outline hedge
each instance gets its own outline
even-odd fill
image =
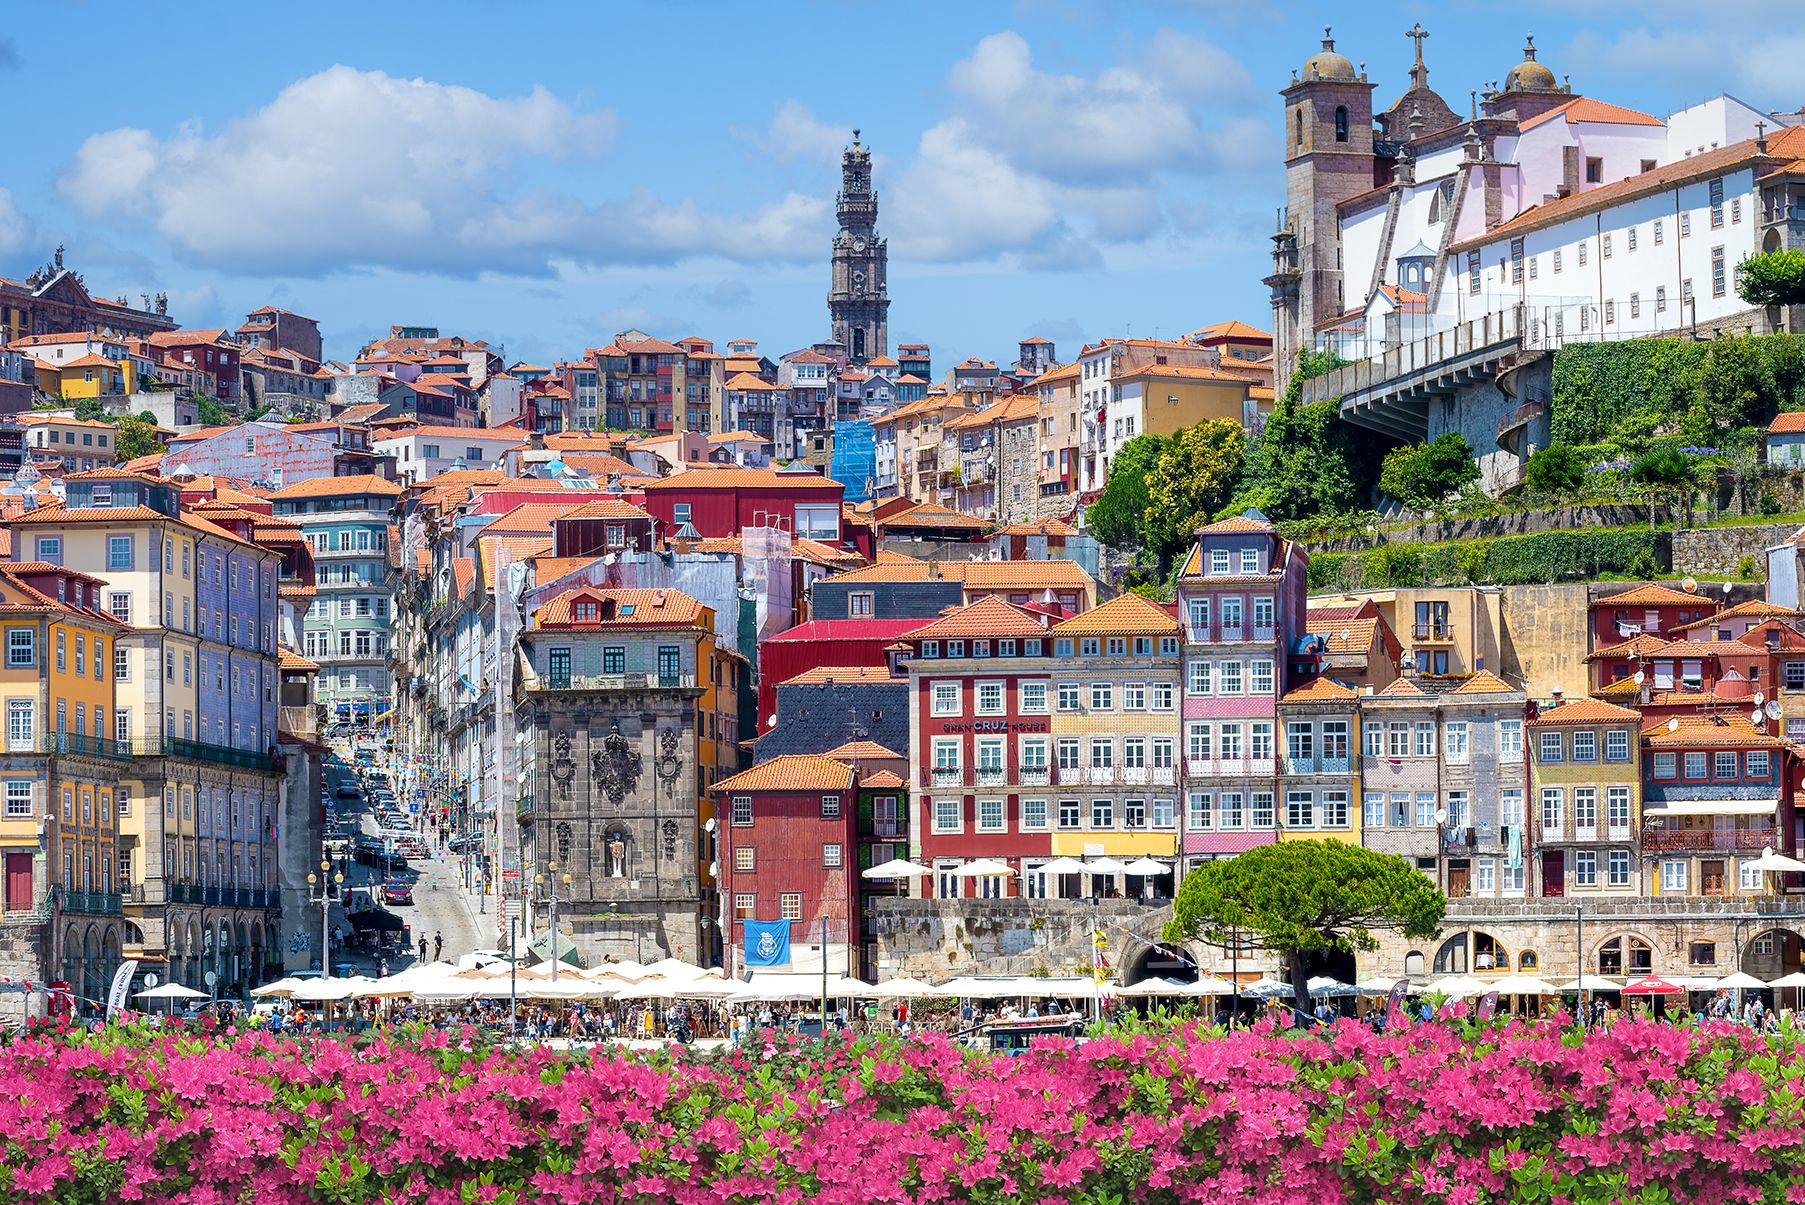
[[[1636,529],[1549,531],[1518,536],[1441,542],[1387,544],[1359,552],[1314,554],[1309,561],[1308,579],[1311,590],[1322,591],[1458,584],[1539,585],[1574,578],[1594,578],[1604,574],[1647,577],[1667,569],[1671,554],[1668,533]]]
[[[1689,339],[1645,339],[1565,345],[1553,354],[1550,418],[1552,442],[1581,445],[1640,440],[1673,426],[1701,396],[1710,395],[1731,426],[1764,425],[1780,410],[1805,408],[1805,343],[1791,334],[1697,340]]]

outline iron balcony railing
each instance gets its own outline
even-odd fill
[[[57,753],[123,759],[134,757],[133,743],[95,736],[63,732],[42,733],[38,742],[38,752]]]
[[[99,915],[115,915],[121,912],[122,898],[119,893],[79,890],[63,888],[58,891],[59,904],[62,912]]]

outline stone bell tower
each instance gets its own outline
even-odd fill
[[[841,187],[837,200],[838,231],[834,239],[829,303],[832,339],[846,348],[850,361],[855,365],[888,354],[887,244],[876,231],[877,195],[873,186],[870,150],[859,142],[859,131],[855,129],[853,143],[843,154]]]

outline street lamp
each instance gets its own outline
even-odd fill
[[[317,898],[310,901],[318,903],[322,911],[322,978],[331,978],[329,911],[334,894],[334,885],[342,889],[345,874],[332,872],[330,859],[323,855],[318,876],[311,872],[306,876],[311,891],[316,885],[320,888]]]
[[[558,886],[560,882],[567,887],[573,882],[570,873],[558,874],[558,862],[552,861],[547,864],[548,873],[535,875],[534,882],[546,889],[550,910],[549,932],[552,968],[551,979],[555,983],[561,955],[557,944],[559,932],[557,922]]]

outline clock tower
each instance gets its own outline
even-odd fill
[[[837,200],[838,231],[833,242],[831,286],[829,300],[832,339],[844,346],[852,364],[862,364],[875,357],[887,355],[887,243],[876,232],[877,196],[872,184],[870,151],[859,142],[859,131],[855,129],[853,143],[843,154],[841,187]]]

